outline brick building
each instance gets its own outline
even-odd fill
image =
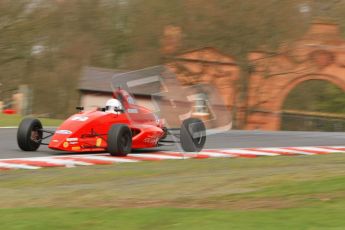
[[[188,114],[185,116],[198,116],[209,119],[212,113],[217,114],[217,122],[221,124],[227,124],[236,118],[237,122],[237,128],[272,130],[280,130],[281,123],[282,106],[289,93],[298,85],[304,82],[312,80],[323,80],[332,83],[345,91],[345,40],[341,38],[340,31],[337,24],[327,23],[314,23],[300,39],[290,43],[283,43],[277,52],[272,53],[262,49],[254,50],[248,54],[248,61],[252,68],[250,75],[245,98],[239,96],[238,87],[240,76],[240,69],[236,62],[235,58],[212,47],[206,47],[181,53],[177,53],[181,45],[182,32],[180,28],[172,26],[167,26],[164,31],[161,50],[165,57],[165,65],[131,72],[126,72],[115,70],[107,70],[89,67],[84,70],[79,89],[81,93],[81,100],[83,105],[102,104],[111,93],[110,79],[120,84],[130,80],[150,79],[158,75],[159,79],[130,90],[142,105],[154,108],[151,95],[161,93],[159,98],[161,115],[167,119],[172,126],[176,126],[182,119],[175,114]],[[205,110],[205,103],[208,100],[213,102],[213,112]],[[199,98],[189,99],[181,92],[184,90]],[[210,95],[214,95],[207,99],[200,99],[200,95]],[[172,105],[171,97],[176,105]]]

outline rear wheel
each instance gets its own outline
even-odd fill
[[[202,150],[206,141],[206,129],[204,124],[200,119],[194,118],[190,118],[183,121],[180,131],[180,136],[181,146],[184,151],[189,152],[198,152]]]
[[[110,129],[108,133],[107,146],[107,151],[113,156],[125,156],[129,153],[131,152],[132,142],[132,135],[131,131],[127,125],[123,124],[114,124]]]
[[[42,125],[40,121],[38,119],[30,118],[26,118],[21,121],[21,122],[18,128],[17,133],[17,142],[20,149],[24,151],[35,151],[40,147],[43,133],[41,129],[42,129]]]

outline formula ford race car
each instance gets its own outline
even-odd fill
[[[148,109],[136,104],[132,96],[122,89],[117,89],[113,94],[113,99],[109,100],[104,108],[100,108],[89,111],[83,111],[83,107],[77,107],[80,111],[70,117],[65,121],[55,131],[44,129],[40,121],[34,118],[27,118],[23,119],[19,126],[17,133],[17,140],[19,148],[25,151],[36,151],[41,145],[48,145],[49,149],[72,152],[108,152],[114,156],[126,156],[133,149],[137,149],[157,147],[163,142],[170,142],[166,140],[167,135],[173,135],[173,142],[180,142],[182,149],[187,152],[198,152],[202,150],[206,140],[206,129],[204,124],[200,119],[194,118],[190,118],[183,121],[180,129],[167,129],[161,120],[152,112]],[[50,143],[44,143],[43,140],[51,137]]]

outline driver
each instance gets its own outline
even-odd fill
[[[119,110],[123,110],[123,107],[120,101],[116,99],[110,99],[106,102],[105,111],[106,112],[119,114],[121,112],[119,111],[115,111],[115,109]]]

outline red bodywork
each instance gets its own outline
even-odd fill
[[[127,124],[132,131],[132,149],[156,147],[160,138],[164,135],[163,125],[160,119],[148,109],[135,104],[134,99],[125,91],[121,89],[114,92],[113,97],[121,101],[126,112],[117,114],[96,110],[81,112],[71,116],[57,129],[50,142],[48,147],[52,149],[75,152],[89,152],[106,151],[107,145],[107,134],[111,126],[115,124]]]

